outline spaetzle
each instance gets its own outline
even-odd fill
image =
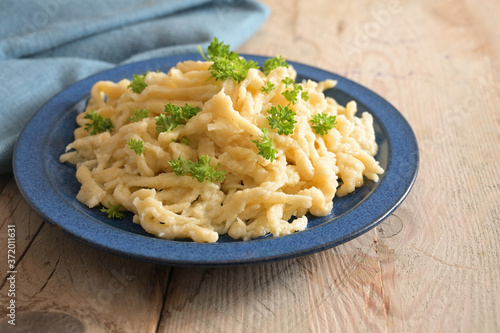
[[[76,164],[76,177],[82,186],[76,198],[89,207],[117,205],[133,213],[133,222],[140,224],[147,232],[164,239],[191,239],[196,242],[216,242],[221,234],[226,234],[235,239],[250,240],[270,233],[275,237],[287,235],[307,228],[307,211],[318,217],[331,213],[333,196],[346,196],[364,183],[364,177],[376,182],[383,171],[374,157],[377,151],[372,116],[366,112],[357,118],[357,105],[353,100],[344,107],[331,98],[324,95],[324,90],[334,87],[335,82],[331,80],[320,82],[307,81],[296,84],[302,93],[292,105],[282,93],[288,89],[286,78],[296,79],[296,73],[292,66],[275,68],[267,75],[257,68],[250,68],[245,79],[239,82],[229,79],[223,81],[213,79],[210,71],[211,61],[185,61],[178,64],[167,72],[148,72],[143,79],[147,86],[139,93],[133,92],[127,79],[117,82],[101,81],[94,84],[85,112],[78,115],[74,141],[68,145],[60,161]],[[209,157],[210,167],[225,172],[222,182],[199,181],[188,174],[177,176],[169,162],[179,158],[194,161],[205,155]],[[199,112],[173,130],[157,133],[157,116],[164,114],[165,105],[169,104],[181,107],[187,105],[199,108]],[[280,135],[269,126],[267,110],[276,105],[286,105],[295,113],[293,133],[289,135]],[[311,116],[320,113],[335,116],[336,125],[322,137],[311,128]],[[89,121],[85,116],[91,111],[112,122],[114,128],[92,135],[85,128]],[[276,152],[273,162],[261,156],[255,142],[261,140],[264,134],[265,128]],[[126,143],[132,140],[144,142],[139,155]],[[141,110],[145,118],[133,120],[136,110]],[[272,86],[272,90],[261,88]]]

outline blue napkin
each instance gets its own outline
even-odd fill
[[[87,0],[83,1],[67,0],[1,0],[0,7],[0,173],[10,172],[14,145],[22,129],[36,111],[51,97],[73,83],[90,75],[125,63],[172,55],[197,52],[197,46],[207,47],[214,36],[235,49],[255,33],[269,16],[269,9],[254,0]]]

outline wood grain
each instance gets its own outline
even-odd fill
[[[7,254],[7,237],[8,239],[7,229],[9,225],[16,225],[16,231],[23,237],[16,237],[16,256],[20,261],[24,256],[31,243],[39,232],[43,222],[34,211],[32,211],[20,193],[14,180],[2,175],[0,183],[0,238],[1,250],[3,254]],[[0,289],[3,284],[7,276],[7,270],[0,271]],[[2,264],[7,260],[6,255],[2,257]],[[1,266],[6,267],[6,264]]]
[[[419,141],[421,163],[418,178],[411,193],[394,214],[373,230],[341,246],[309,256],[280,262],[232,268],[187,268],[158,266],[116,257],[80,244],[55,227],[41,221],[22,198],[11,175],[0,176],[0,237],[2,253],[6,253],[6,226],[15,223],[18,257],[17,278],[18,329],[48,332],[61,328],[71,332],[360,332],[500,332],[500,167],[498,161],[500,149],[500,36],[494,19],[500,12],[500,2],[491,0],[473,2],[469,0],[418,1],[337,1],[325,0],[291,1],[265,0],[273,12],[264,27],[237,51],[270,56],[281,54],[290,59],[341,74],[375,91],[397,107],[412,126]],[[1,253],[0,332],[7,328],[4,314],[8,287],[5,256]]]
[[[82,244],[63,233],[58,227],[43,222],[35,238],[29,245],[24,256],[18,257],[16,280],[17,313],[23,314],[18,318],[18,329],[23,328],[27,331],[38,332],[41,318],[48,315],[48,322],[56,321],[65,327],[63,331],[102,332],[155,332],[164,298],[170,268],[137,262],[107,254]],[[33,224],[26,213],[16,220],[16,240],[22,240],[26,230],[32,229],[22,224]],[[0,291],[3,300],[5,300],[9,283],[4,283]],[[52,332],[53,328],[47,326],[46,332]],[[4,321],[0,327],[9,327]],[[41,223],[38,219],[34,223]]]

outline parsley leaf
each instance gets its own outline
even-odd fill
[[[326,134],[331,129],[336,125],[336,116],[331,116],[323,113],[319,113],[319,114],[312,115],[311,118],[312,127],[316,133],[322,136]]]
[[[205,56],[200,46],[198,48],[203,58],[208,61],[213,61],[213,64],[209,68],[211,71],[211,77],[217,80],[225,81],[227,79],[231,79],[239,83],[245,79],[250,68],[260,68],[255,61],[247,60],[238,55],[240,54],[230,51],[230,46],[221,42],[216,38],[215,36],[207,49],[207,56]]]
[[[141,140],[131,138],[127,143],[130,149],[134,150],[134,151],[137,155],[141,155],[145,150],[144,146],[143,148],[144,142]]]
[[[287,100],[289,102],[292,104],[296,104],[298,101],[298,95],[302,90],[302,86],[297,84],[294,84],[292,90],[286,90],[282,92],[282,94]]]
[[[193,169],[195,163],[191,160],[185,159],[180,156],[177,159],[171,160],[168,162],[171,167],[172,168],[174,173],[178,176],[182,176],[186,174],[190,174],[192,169]]]
[[[225,81],[227,79],[231,79],[239,83],[245,79],[250,68],[259,68],[256,62],[251,60],[247,60],[238,57],[234,59],[221,57],[216,57],[212,59],[213,63],[209,68],[211,71],[211,76],[217,80]]]
[[[267,88],[266,86],[262,86],[261,89],[261,91],[267,93],[265,94],[269,94],[271,90],[272,91],[275,87],[276,86],[272,83],[268,81],[267,84]]]
[[[190,139],[192,138],[186,138],[184,137],[179,140],[173,139],[172,138],[172,142],[178,143],[182,143],[188,146],[190,145]]]
[[[287,77],[281,81],[283,82],[281,83],[284,83],[286,87],[287,87],[294,84],[294,80],[289,77]]]
[[[207,55],[208,59],[213,59],[216,57],[220,57],[225,58],[234,59],[238,58],[238,54],[230,51],[230,47],[228,44],[224,44],[221,40],[220,42],[217,37],[214,37],[211,43],[207,49]]]
[[[131,83],[129,84],[127,88],[131,88],[134,93],[140,94],[147,86],[147,84],[145,82],[145,77],[149,72],[148,70],[145,74],[141,75],[133,75],[133,79]]]
[[[156,128],[158,135],[162,132],[169,132],[173,130],[180,125],[186,124],[189,119],[193,117],[199,112],[201,111],[201,108],[190,105],[186,103],[183,107],[181,107],[168,103],[165,107],[164,112],[165,110],[166,114],[161,114],[155,117],[156,121]]]
[[[128,118],[127,121],[134,122],[136,122],[148,117],[150,110],[146,109],[145,110],[141,109],[134,109],[132,112],[132,117]]]
[[[272,162],[274,161],[276,157],[277,151],[274,147],[272,138],[268,138],[267,134],[270,132],[265,128],[262,129],[264,135],[259,137],[263,138],[262,139],[262,141],[252,140],[252,142],[256,144],[257,148],[259,149],[259,153],[258,154],[271,161]]]
[[[298,101],[299,92],[301,98],[306,101],[310,99],[309,98],[308,92],[304,91],[302,86],[293,82],[295,81],[289,77],[287,77],[281,81],[284,83],[287,89],[282,92],[282,95],[286,98],[288,102],[292,104],[296,104]]]
[[[281,134],[288,135],[294,133],[294,125],[297,121],[293,117],[297,114],[287,106],[278,105],[276,108],[276,106],[270,107],[272,108],[266,111],[270,114],[267,118],[269,124],[272,129],[278,129],[278,134],[283,135]]]
[[[192,105],[185,103],[184,107],[177,106],[170,103],[166,104],[164,110],[168,115],[174,116],[173,117],[179,124],[183,123],[185,124],[190,118],[194,117],[197,113],[201,111],[201,108],[192,106]]]
[[[211,182],[221,182],[225,177],[225,171],[221,170],[215,170],[221,165],[219,164],[214,168],[211,167],[209,163],[211,159],[208,155],[202,155],[195,164],[191,172],[193,178],[196,178],[199,182],[203,182],[205,179]]]
[[[168,117],[164,114],[163,113],[155,117],[156,121],[156,128],[158,135],[162,132],[169,132],[176,128],[179,125],[173,121],[175,120],[171,117]]]
[[[99,116],[95,110],[91,110],[91,111],[87,113],[84,117],[84,119],[88,119],[91,121],[85,125],[84,129],[92,135],[93,135],[107,131],[111,132],[111,131],[114,127],[114,126],[109,118],[103,118],[100,114]]]
[[[305,91],[301,93],[301,97],[304,101],[308,101],[310,97],[309,96],[307,91]]]
[[[109,208],[103,207],[102,209],[101,207],[101,212],[107,213],[108,217],[108,218],[117,219],[123,219],[125,216],[126,215],[118,210],[123,206],[121,204],[115,205],[113,205],[109,202],[108,201]]]
[[[263,72],[267,75],[274,69],[280,67],[284,67],[288,68],[288,63],[286,63],[285,58],[279,55],[275,57],[268,59],[264,62],[263,68]]]
[[[222,182],[225,177],[226,171],[216,169],[221,165],[219,164],[214,168],[209,165],[211,158],[207,155],[202,155],[196,162],[190,161],[192,160],[185,159],[180,156],[177,159],[169,161],[169,164],[172,168],[175,174],[179,176],[186,175],[191,175],[193,179],[197,179],[201,184],[204,180],[208,180],[211,182]]]

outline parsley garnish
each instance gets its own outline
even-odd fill
[[[127,143],[130,149],[134,150],[134,151],[137,155],[141,155],[145,150],[144,146],[143,148],[144,142],[141,140],[131,138]]]
[[[289,102],[292,104],[296,104],[298,101],[298,95],[302,90],[302,86],[297,84],[293,84],[293,89],[291,90],[286,90],[282,92],[282,94],[287,100]]]
[[[201,108],[190,105],[186,103],[183,107],[176,106],[170,103],[164,106],[166,114],[161,114],[155,117],[156,121],[156,128],[158,135],[162,132],[169,132],[171,131],[180,125],[186,124],[189,119],[193,117],[199,112],[201,111]]]
[[[168,115],[172,115],[176,121],[176,122],[185,124],[190,118],[194,117],[197,113],[201,111],[201,108],[192,106],[192,105],[186,103],[183,107],[176,106],[170,103],[169,103],[165,106],[164,110]]]
[[[267,93],[265,94],[269,94],[271,90],[272,91],[275,87],[276,86],[272,83],[268,81],[267,84],[267,88],[266,86],[262,86],[261,89],[261,91]]]
[[[155,117],[156,121],[156,128],[158,135],[162,132],[169,132],[176,128],[179,125],[173,121],[175,120],[171,117],[168,117],[164,114],[163,113]]]
[[[214,61],[213,63],[209,68],[211,71],[211,76],[217,80],[225,81],[227,79],[232,79],[239,83],[245,79],[250,68],[260,68],[255,61],[247,60],[239,56],[239,54],[231,51],[228,45],[218,41],[218,40],[215,36],[211,43],[207,49],[207,55],[206,57],[200,47],[198,47],[201,55],[206,60]]]
[[[239,57],[237,53],[230,51],[230,47],[228,44],[224,44],[221,40],[219,43],[218,37],[214,37],[210,45],[208,46],[207,51],[207,57],[204,56],[203,52],[199,49],[203,57],[207,60],[212,60],[217,57],[219,57],[231,59],[235,59]]]
[[[171,160],[168,162],[174,173],[178,176],[182,176],[186,174],[190,174],[194,166],[195,162],[192,161],[188,159],[185,159],[180,156],[177,159]]]
[[[136,122],[148,117],[150,110],[146,109],[147,110],[138,109],[134,109],[132,112],[132,117],[128,118],[127,121],[134,122]]]
[[[257,148],[259,149],[259,153],[258,154],[271,161],[272,162],[274,161],[276,157],[277,151],[274,147],[272,138],[268,138],[267,134],[270,132],[265,128],[262,129],[264,135],[259,137],[263,138],[262,139],[262,141],[252,140],[252,142],[256,144]]]
[[[317,134],[321,135],[322,136],[326,134],[331,129],[336,125],[336,116],[331,116],[323,113],[319,113],[311,116],[311,122],[313,125],[311,126]]]
[[[172,138],[172,142],[181,143],[182,143],[188,146],[190,145],[190,138],[186,138],[184,137],[179,140],[173,139]]]
[[[308,101],[310,97],[309,96],[307,91],[303,91],[301,94],[301,98],[305,101]]]
[[[263,72],[267,75],[274,69],[280,67],[284,67],[288,68],[288,64],[286,63],[285,58],[279,55],[278,56],[268,59],[264,62],[263,68]]]
[[[91,111],[87,113],[84,117],[85,119],[89,119],[91,121],[85,125],[84,129],[92,135],[93,135],[107,131],[111,131],[114,127],[114,126],[109,118],[103,118],[100,114],[99,116],[95,110],[91,110]]]
[[[175,174],[179,176],[186,175],[191,175],[193,179],[198,180],[201,184],[204,180],[208,180],[211,182],[222,182],[225,177],[226,171],[220,170],[215,170],[221,165],[219,164],[214,168],[209,165],[211,158],[207,155],[203,155],[195,162],[187,159],[183,159],[180,155],[177,159],[169,161],[169,164],[172,168]]]
[[[205,179],[211,181],[221,182],[225,177],[225,171],[221,170],[215,170],[221,165],[219,164],[214,168],[210,167],[209,163],[211,159],[208,155],[202,155],[199,159],[195,164],[191,172],[193,178],[196,178],[199,182],[203,182]]]
[[[287,77],[281,81],[283,82],[281,83],[284,83],[286,87],[287,87],[294,84],[294,80],[289,77]]]
[[[131,88],[134,93],[140,94],[147,86],[147,85],[145,82],[145,78],[149,71],[142,75],[133,75],[133,79],[131,83],[128,86],[128,88]]]
[[[302,86],[293,82],[295,81],[289,77],[287,77],[281,81],[284,83],[287,89],[282,92],[282,95],[286,98],[288,102],[292,104],[296,104],[298,101],[299,92],[301,98],[306,101],[310,99],[309,98],[308,92],[304,91]]]
[[[293,117],[297,114],[287,106],[277,105],[266,111],[271,115],[267,117],[269,124],[272,129],[278,129],[278,134],[283,135],[281,134],[288,135],[294,133],[294,125],[297,121]]]
[[[209,68],[211,71],[211,76],[217,80],[225,81],[227,79],[232,79],[238,83],[244,80],[247,76],[248,70],[251,68],[259,68],[256,62],[250,60],[246,60],[242,58],[231,59],[229,58],[216,57],[212,59],[213,63]]]
[[[125,217],[124,213],[120,212],[119,210],[122,206],[121,204],[115,205],[113,205],[109,202],[108,201],[109,208],[103,207],[102,209],[101,207],[101,212],[107,213],[108,217],[108,218],[117,219],[122,219]]]

